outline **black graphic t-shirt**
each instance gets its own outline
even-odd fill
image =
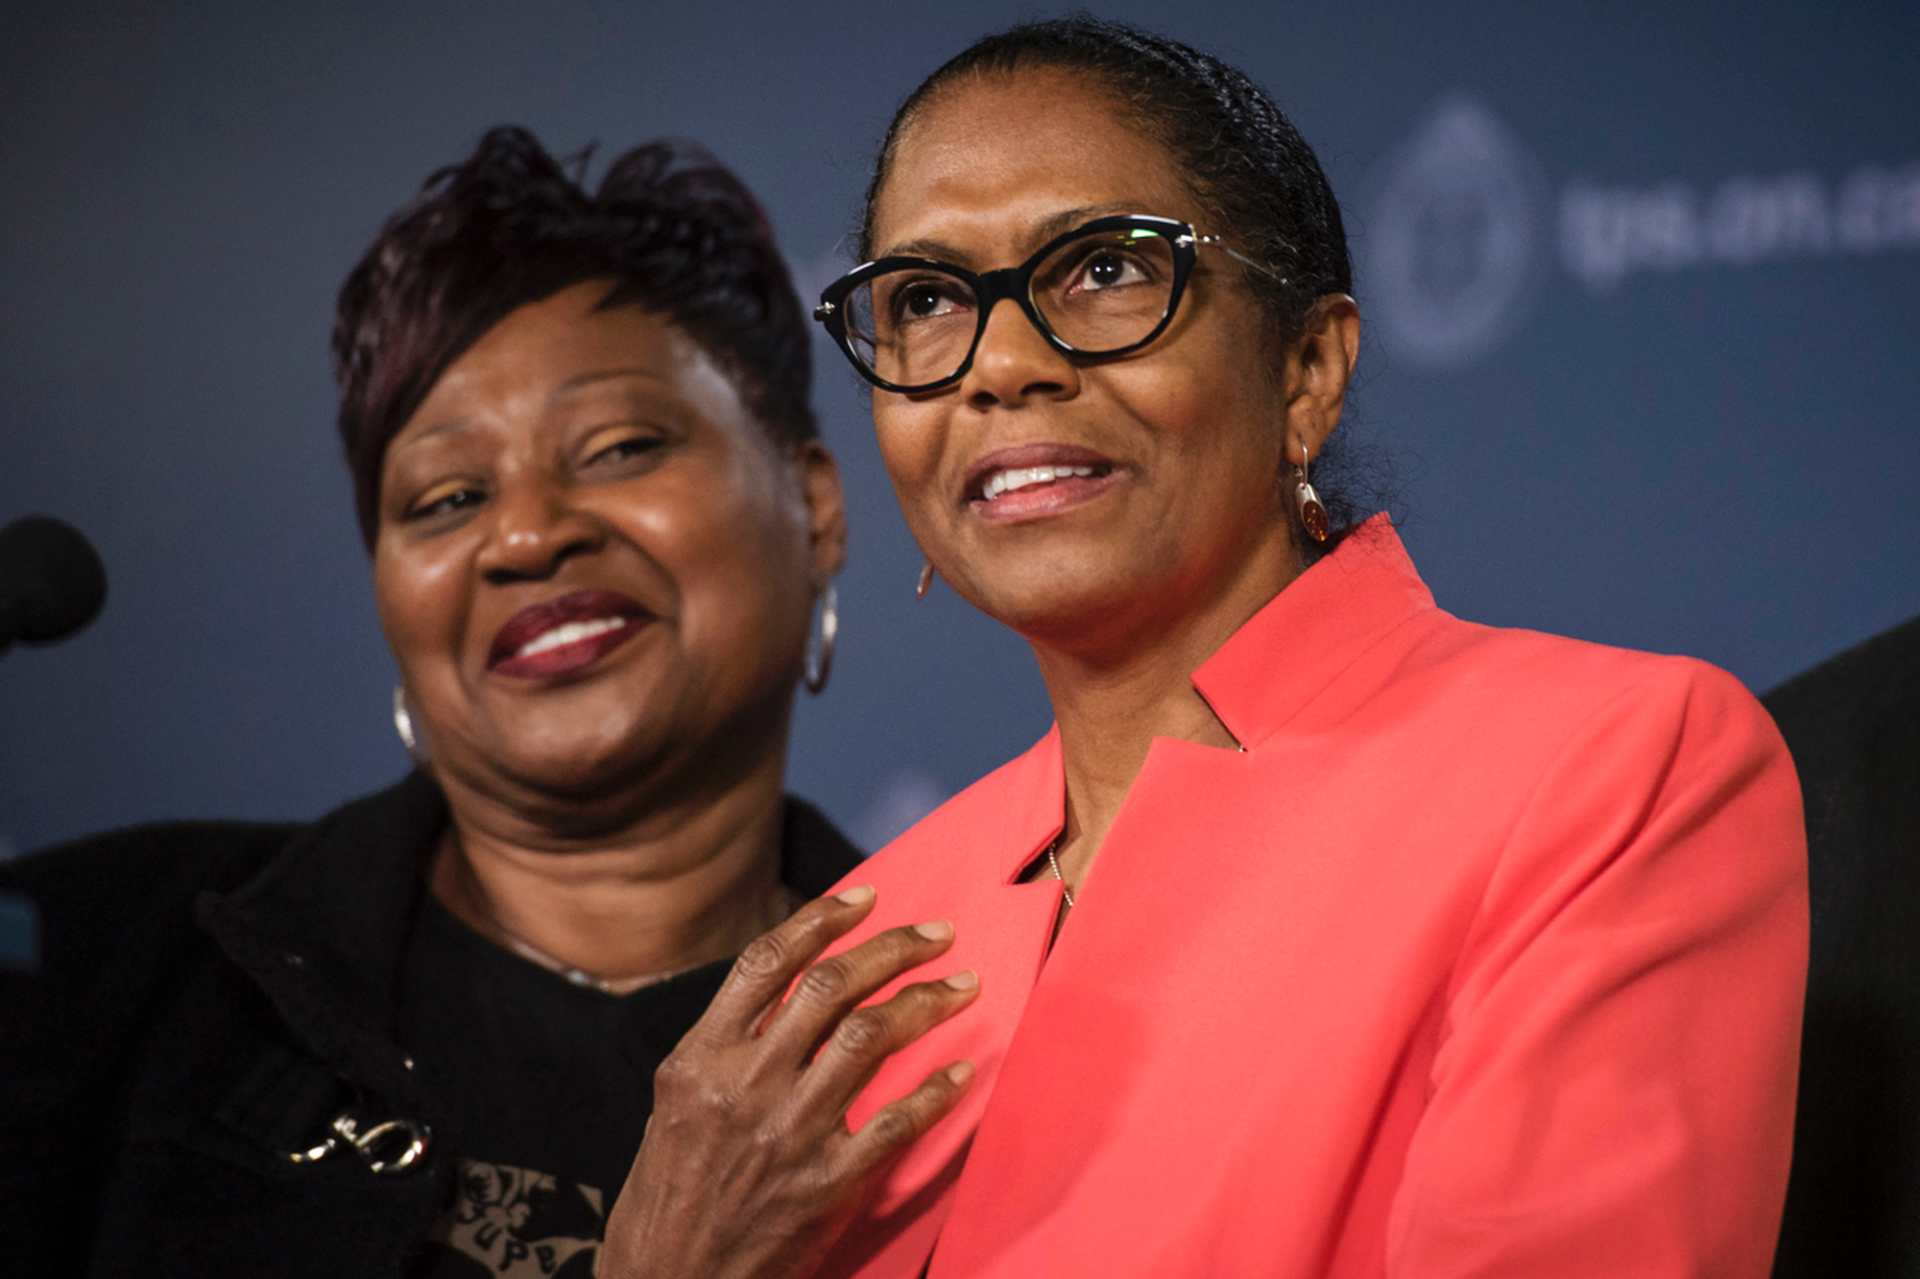
[[[474,932],[428,894],[405,952],[400,990],[401,1034],[423,1084],[441,1103],[433,1141],[460,1161],[456,1194],[433,1231],[422,1275],[453,1279],[457,1276],[591,1276],[607,1210],[623,1185],[652,1106],[652,1077],[659,1064],[704,1012],[729,969],[723,961],[620,997],[582,987],[510,953]]]

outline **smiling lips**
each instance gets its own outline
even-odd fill
[[[998,450],[979,460],[969,469],[965,491],[971,509],[989,523],[1009,523],[1055,514],[1093,498],[1117,482],[1118,473],[1112,460],[1086,449],[1067,445],[1041,444]]]
[[[627,596],[605,590],[580,590],[517,612],[496,635],[488,657],[489,672],[519,678],[542,678],[569,673],[587,666],[639,633],[655,615]]]

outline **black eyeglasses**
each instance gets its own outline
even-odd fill
[[[1270,269],[1220,244],[1220,236],[1199,236],[1188,222],[1142,215],[1121,215],[1095,219],[1050,241],[1020,266],[978,273],[932,259],[894,255],[861,265],[826,288],[814,313],[863,377],[884,390],[906,393],[929,391],[955,382],[969,370],[992,309],[1003,299],[1013,300],[1056,351],[1073,358],[1122,356],[1152,343],[1170,324],[1202,245],[1215,246],[1250,267],[1285,282]]]

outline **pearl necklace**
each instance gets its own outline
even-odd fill
[[[1063,832],[1049,844],[1046,853],[1051,868],[1056,878],[1061,884],[1066,906],[1071,910],[1075,905],[1075,899],[1066,882],[1056,855],[1056,850],[1064,836]]]
[[[1075,905],[1075,898],[1067,884],[1056,854],[1057,849],[1064,839],[1066,831],[1063,829],[1046,848],[1046,856],[1055,878],[1061,883],[1065,904],[1071,910]],[[1236,743],[1237,752],[1243,754],[1247,753],[1247,747],[1243,744]]]

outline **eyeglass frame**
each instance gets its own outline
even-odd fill
[[[1003,300],[1013,300],[1051,347],[1066,357],[1091,360],[1121,357],[1146,347],[1164,333],[1174,317],[1202,245],[1217,247],[1243,264],[1285,285],[1287,277],[1223,244],[1220,235],[1200,235],[1189,222],[1149,215],[1122,214],[1095,218],[1048,241],[1020,265],[978,273],[936,259],[901,255],[884,257],[857,266],[824,289],[812,317],[823,325],[860,375],[879,389],[902,394],[920,394],[953,385],[969,373],[993,309]],[[1139,340],[1117,348],[1090,352],[1073,346],[1057,335],[1031,299],[1034,270],[1053,252],[1076,239],[1124,229],[1144,229],[1168,239],[1174,253],[1173,278],[1164,313],[1152,330]],[[954,372],[930,383],[908,385],[889,382],[868,366],[856,352],[847,329],[845,300],[858,286],[878,276],[904,269],[932,270],[959,280],[972,288],[978,310],[976,328],[966,356]]]

